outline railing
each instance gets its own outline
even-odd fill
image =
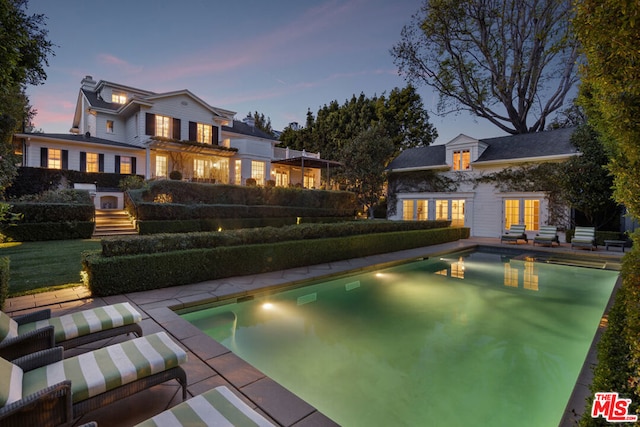
[[[278,147],[274,147],[274,160],[282,160],[291,158],[302,157],[315,158],[320,159],[320,153],[309,153],[305,150],[299,151],[301,150],[295,150],[287,148]]]

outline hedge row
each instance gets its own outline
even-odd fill
[[[633,237],[634,243],[631,251],[624,255],[621,272],[622,284],[616,294],[614,303],[608,313],[608,326],[604,331],[598,345],[597,358],[598,362],[593,371],[594,376],[590,388],[592,393],[588,399],[580,422],[580,426],[593,426],[608,425],[603,418],[591,418],[591,411],[595,392],[612,391],[618,392],[621,398],[630,399],[631,403],[628,409],[628,414],[637,414],[640,409],[640,343],[637,339],[640,335],[640,232],[636,232]]]
[[[247,228],[268,227],[280,227],[302,223],[324,223],[345,222],[345,217],[286,217],[282,218],[209,218],[189,220],[143,221],[137,221],[138,234],[145,235],[164,233],[186,233],[199,232],[218,231],[219,229],[228,230]]]
[[[148,236],[125,236],[106,238],[102,239],[102,255],[109,257],[113,256],[130,255],[145,253],[167,252],[180,250],[269,243],[298,240],[330,238],[377,233],[384,233],[434,229],[449,226],[450,221],[388,221],[354,221],[329,224],[304,224],[281,227],[269,227],[208,232],[181,234],[160,234]]]
[[[0,308],[2,308],[7,297],[8,293],[9,283],[10,261],[9,257],[0,257]]]
[[[195,249],[123,256],[104,257],[99,252],[83,254],[83,267],[87,283],[94,296],[105,296],[186,284],[227,277],[262,273],[272,271],[341,260],[425,246],[458,240],[469,236],[469,229],[459,228],[438,229],[358,235],[344,237],[317,239],[312,242],[302,240],[250,245]]]
[[[87,239],[91,238],[94,230],[95,223],[92,221],[66,221],[62,222],[21,223],[0,226],[1,233],[15,241],[23,242],[28,241],[61,240],[76,239]]]
[[[296,206],[243,205],[205,204],[148,203],[150,202],[143,202],[135,205],[135,211],[130,213],[138,220],[186,220],[212,218],[276,218],[312,216],[317,217],[355,217],[355,209],[321,208],[315,208]]]
[[[47,203],[11,202],[12,207],[10,212],[22,214],[22,218],[19,223],[69,222],[67,221],[92,221],[95,213],[95,208],[93,204]]]
[[[288,206],[295,206],[319,209],[329,207],[333,209],[353,211],[356,207],[355,197],[353,193],[341,191],[310,190],[284,187],[260,187],[219,184],[189,183],[187,182],[168,180],[153,181],[145,188],[137,190],[130,190],[129,194],[134,203],[151,202],[161,199],[178,204],[253,205]]]

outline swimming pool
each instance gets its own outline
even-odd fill
[[[525,257],[517,257],[485,252],[464,252],[405,264],[383,270],[345,276],[283,292],[188,313],[183,316],[216,340],[343,426],[434,425],[547,426],[559,423],[618,275],[615,271],[534,262]]]

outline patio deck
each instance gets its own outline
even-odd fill
[[[227,349],[178,316],[173,310],[202,304],[233,296],[247,295],[261,289],[274,288],[374,266],[391,265],[407,259],[438,255],[455,250],[471,249],[477,246],[512,247],[534,251],[579,255],[583,258],[595,256],[615,264],[620,262],[623,253],[607,251],[603,247],[594,252],[578,249],[571,249],[569,244],[551,248],[520,244],[500,243],[499,239],[473,238],[456,242],[325,264],[255,275],[213,280],[195,284],[102,298],[93,298],[85,287],[79,287],[7,299],[3,310],[15,316],[44,307],[51,308],[54,316],[83,309],[127,301],[138,307],[143,316],[142,327],[144,335],[165,330],[188,352],[189,360],[185,366],[189,380],[188,393],[193,396],[220,385],[225,385],[236,392],[244,401],[278,425],[302,427],[311,426],[333,426],[338,425],[304,401],[232,353]],[[76,421],[75,426],[95,420],[100,427],[113,426],[132,426],[180,402],[179,387],[176,381],[155,387],[86,415]],[[595,362],[595,348],[593,345],[560,426],[572,426],[584,409],[585,399],[590,393],[588,386],[592,379],[591,367]],[[83,348],[82,351],[121,341],[127,337],[118,337]],[[602,333],[601,329],[596,336],[596,341]]]

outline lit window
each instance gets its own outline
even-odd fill
[[[120,156],[120,173],[123,174],[131,174],[132,172],[132,162],[131,157]]]
[[[451,227],[464,227],[464,216],[465,200],[452,200],[451,213]]]
[[[403,220],[405,220],[409,221],[414,219],[414,200],[403,200]]]
[[[198,123],[197,126],[197,139],[196,141],[200,143],[211,143],[211,126],[206,124]]]
[[[107,120],[106,123],[106,132],[109,133],[113,133],[114,131],[114,122],[111,120]]]
[[[523,224],[526,226],[526,230],[539,230],[540,214],[540,199],[505,199],[504,203],[505,219],[505,229],[509,229],[514,224]]]
[[[86,172],[99,172],[99,157],[97,153],[87,153],[86,156]]]
[[[448,220],[448,200],[436,200],[436,220]]]
[[[509,229],[514,224],[520,224],[519,205],[519,200],[515,199],[506,199],[505,202],[505,229]]]
[[[310,174],[305,173],[303,186],[305,187],[303,188],[315,188],[315,177],[313,173],[308,173]]]
[[[156,155],[156,176],[159,177],[165,177],[167,176],[168,168],[168,161],[167,156],[160,155]]]
[[[166,116],[156,115],[155,117],[156,123],[156,127],[155,131],[157,136],[169,138],[171,136],[170,129],[171,118]]]
[[[533,199],[529,200],[524,200],[524,221],[527,230],[539,230],[539,207],[540,201],[538,200]]]
[[[289,182],[289,178],[287,173],[285,172],[280,171],[276,171],[275,176],[276,186],[284,187],[288,186]]]
[[[205,178],[205,160],[203,159],[194,159],[194,177],[197,178]]]
[[[470,150],[464,150],[460,151],[453,151],[453,170],[466,170],[470,169]]]
[[[424,221],[428,220],[428,200],[417,200],[417,219],[420,221]]]
[[[237,185],[241,185],[242,180],[241,167],[241,160],[235,160],[234,173],[234,184]]]
[[[113,103],[124,104],[127,102],[127,97],[125,93],[115,92],[113,92],[112,95],[112,101]]]
[[[53,169],[61,169],[62,167],[62,150],[58,149],[48,149],[48,162],[47,164],[48,168]]]
[[[264,185],[265,167],[265,163],[260,161],[252,161],[251,164],[251,178],[255,179],[257,185]]]

